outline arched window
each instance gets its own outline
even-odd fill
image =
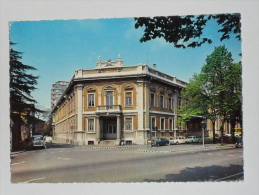
[[[113,105],[113,91],[106,91],[106,105]]]

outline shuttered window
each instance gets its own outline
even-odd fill
[[[132,106],[132,92],[125,92],[125,105],[128,106]]]
[[[132,120],[133,122],[132,118],[125,118],[125,130],[132,130],[133,129],[132,126]]]

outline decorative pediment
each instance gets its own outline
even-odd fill
[[[160,93],[164,93],[165,91],[164,90],[160,90]]]
[[[90,88],[86,91],[89,92],[94,92],[97,91],[93,88]]]
[[[131,86],[127,86],[123,89],[128,90],[132,90],[134,88]]]
[[[151,92],[152,91],[155,91],[157,89],[153,87],[150,87]]]
[[[109,59],[106,61],[102,61],[101,57],[99,55],[98,60],[96,67],[97,70],[98,68],[98,73],[100,69],[105,68],[112,68],[117,67],[118,72],[120,72],[122,67],[124,67],[123,62],[121,59],[121,57],[119,53],[118,58],[116,61],[114,61],[110,59]]]
[[[115,90],[115,87],[111,86],[108,86],[103,89],[105,90]]]

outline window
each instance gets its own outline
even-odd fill
[[[125,130],[132,130],[133,128],[132,129],[133,124],[132,126],[132,120],[133,122],[132,118],[125,118]]]
[[[160,95],[160,107],[163,108],[164,108],[164,96],[162,95]]]
[[[156,117],[151,117],[151,131],[156,131]]]
[[[160,128],[161,130],[165,130],[165,118],[160,118]]]
[[[181,102],[182,104],[180,97],[178,100],[178,109],[181,105]]]
[[[133,105],[132,100],[132,92],[125,92],[125,105],[128,106],[132,106]]]
[[[151,93],[151,106],[155,106],[155,94],[153,93]]]
[[[95,105],[94,98],[94,94],[88,94],[88,107],[94,107]]]
[[[169,118],[169,130],[173,130],[174,128],[173,118]]]
[[[88,131],[94,131],[94,119],[88,119]]]
[[[173,104],[172,97],[169,97],[168,102],[168,107],[169,109],[173,109]]]
[[[113,105],[113,91],[107,91],[106,94],[106,105]]]

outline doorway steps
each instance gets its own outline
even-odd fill
[[[103,140],[99,142],[99,146],[118,146],[120,143],[120,141],[118,140]]]

